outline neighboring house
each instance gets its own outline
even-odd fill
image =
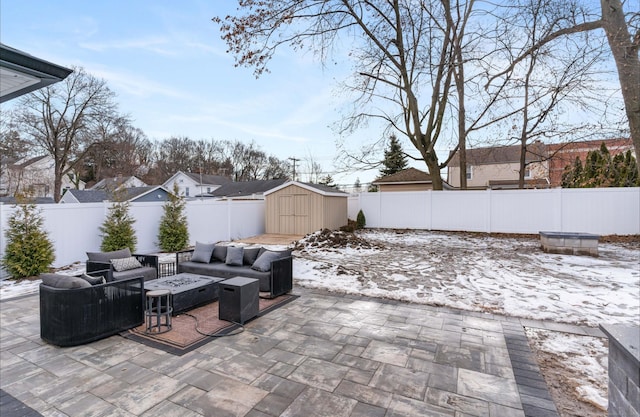
[[[136,177],[134,176],[122,176],[120,175],[116,177],[106,178],[101,180],[88,189],[93,190],[101,190],[112,191],[124,188],[147,187],[148,185]]]
[[[201,195],[204,197],[227,198],[240,199],[238,198],[251,199],[264,199],[264,193],[283,184],[289,180],[285,179],[273,179],[271,180],[258,180],[248,181],[230,182],[221,186],[212,192]]]
[[[198,195],[210,194],[211,193],[225,184],[232,182],[229,178],[224,176],[192,173],[186,173],[179,171],[162,184],[168,190],[174,190],[174,184],[177,185],[179,195],[186,197],[192,197]]]
[[[558,144],[545,144],[539,141],[529,144],[527,148],[525,174],[525,188],[541,188],[560,187],[562,182],[562,175],[567,165],[572,165],[578,156],[584,164],[588,151],[599,150],[602,143],[606,145],[612,156],[634,149],[632,139],[623,139],[597,140],[564,143]],[[467,189],[514,189],[518,188],[520,145],[467,149]],[[460,167],[458,153],[449,162],[448,171],[448,182],[457,189],[460,185]]]
[[[550,156],[549,167],[549,176],[552,187],[560,187],[562,183],[562,176],[566,166],[574,164],[576,157],[580,158],[583,164],[589,151],[599,150],[603,142],[612,156],[612,157],[618,154],[627,152],[629,149],[637,158],[631,138],[625,139],[594,140],[590,141],[574,142],[562,144],[552,144],[548,145],[548,152]]]
[[[6,157],[0,154],[0,196],[7,196],[10,188],[9,184],[8,171],[8,166],[13,164],[14,160]]]
[[[520,167],[520,145],[502,146],[470,149],[466,150],[467,165],[466,169],[467,189],[511,189],[518,188],[518,182]],[[547,153],[546,145],[540,142],[535,142],[528,145],[526,156],[525,179],[525,188],[549,188]],[[447,182],[454,188],[460,188],[460,165],[459,156],[457,152],[449,163],[447,173]]]
[[[54,183],[55,174],[54,171],[54,159],[50,156],[41,156],[32,158],[24,158],[2,167],[2,174],[3,178],[0,182],[7,195],[14,196],[18,192],[26,193],[34,197],[53,197]],[[69,177],[65,175],[62,179],[61,189],[76,187]],[[84,187],[84,182],[80,181],[78,185],[82,190]]]
[[[381,192],[414,191],[432,190],[433,188],[432,179],[429,173],[413,168],[408,168],[390,175],[385,176],[372,182],[372,185],[378,186],[378,190]]]
[[[146,186],[140,187],[123,188],[117,191],[124,193],[124,197],[118,196],[120,198],[124,198],[124,201],[135,202],[164,202],[168,200],[170,192],[162,186]],[[114,201],[113,192],[105,190],[81,190],[69,189],[62,197],[59,203],[73,204],[76,203],[91,203],[107,201]]]

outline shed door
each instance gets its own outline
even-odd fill
[[[309,232],[309,213],[310,196],[306,194],[291,194],[289,195],[283,195],[279,197],[280,218],[279,225],[280,234],[290,234],[303,235]]]

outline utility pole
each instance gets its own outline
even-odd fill
[[[292,157],[288,158],[288,159],[293,161],[293,181],[296,181],[296,162],[300,160],[300,159]]]

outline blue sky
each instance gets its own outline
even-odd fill
[[[234,58],[225,52],[227,47],[220,38],[218,26],[211,21],[212,16],[223,16],[235,10],[236,1],[90,1],[47,1],[1,0],[0,5],[0,39],[2,43],[63,66],[81,66],[93,75],[106,80],[109,86],[117,95],[120,111],[131,116],[134,126],[142,129],[150,139],[162,139],[175,135],[187,136],[194,140],[203,139],[254,141],[266,152],[282,159],[292,157],[299,158],[298,172],[304,171],[305,160],[311,156],[328,172],[332,173],[338,135],[330,126],[339,120],[342,97],[336,94],[337,83],[347,75],[350,67],[323,69],[311,54],[301,55],[284,50],[270,63],[271,72],[256,80],[251,69],[234,67]],[[333,175],[335,182],[341,184],[353,183],[357,177],[362,183],[372,181],[378,173],[374,171]],[[371,140],[372,135],[379,135],[379,130],[364,130],[349,137],[350,144]]]

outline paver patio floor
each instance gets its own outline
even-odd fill
[[[242,334],[218,339],[180,357],[116,336],[78,347],[60,348],[45,344],[39,337],[39,297],[35,295],[0,302],[0,389],[45,416],[83,415],[120,416],[365,416],[507,417],[538,416],[558,416],[527,344],[522,325],[546,325],[514,318],[370,298],[349,296],[295,287],[298,299],[264,316],[247,323]],[[571,325],[569,331],[580,332],[580,328]]]

